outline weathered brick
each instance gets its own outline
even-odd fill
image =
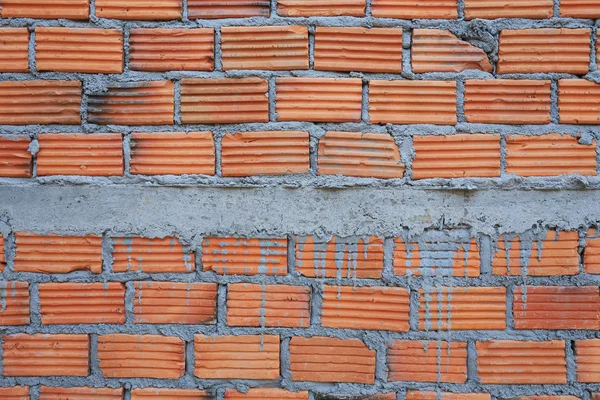
[[[95,0],[96,16],[102,18],[106,18],[128,20],[158,20],[181,19],[182,15],[182,2],[179,0],[154,0],[150,3],[145,2],[141,2],[137,0],[120,0],[116,2],[113,0]]]
[[[4,400],[30,400],[29,391],[29,387],[23,386],[16,386],[14,387],[4,387],[0,388],[0,397]]]
[[[30,305],[29,282],[4,281],[0,281],[0,325],[10,326],[17,325],[30,325]]]
[[[80,387],[57,387],[41,386],[38,400],[122,400],[123,396],[123,388],[102,388]]]
[[[575,396],[561,395],[540,395],[538,396],[522,396],[514,397],[507,400],[579,400],[581,399]]]
[[[560,123],[565,124],[600,124],[600,85],[592,81],[573,79],[561,79],[558,84],[559,90],[558,102]]]
[[[368,349],[364,343],[357,339],[341,339],[315,336],[310,338],[298,337],[293,337],[290,342],[290,364],[291,380],[296,381],[327,382],[347,382],[373,384],[375,377],[375,351]]]
[[[33,156],[29,151],[31,140],[28,136],[11,136],[13,135],[0,137],[0,176],[5,177],[32,177]]]
[[[588,339],[586,340],[579,340],[575,341],[575,354],[577,369],[577,382],[596,383],[600,380],[600,339]]]
[[[7,18],[29,18],[52,19],[63,18],[67,19],[80,20],[88,19],[89,15],[89,0],[68,0],[54,1],[24,0],[2,0],[2,6],[0,9],[0,17]]]
[[[112,268],[113,272],[176,273],[189,273],[195,271],[195,258],[194,253],[184,248],[179,240],[174,237],[158,238],[154,239],[139,237],[127,237],[125,238],[112,238],[112,244],[113,250],[112,255],[113,263]]]
[[[131,390],[131,400],[214,400],[216,397],[206,391],[195,389],[179,389],[157,388],[139,388]]]
[[[490,19],[501,18],[537,18],[535,19],[551,18],[553,11],[553,0],[522,0],[518,1],[504,0],[465,0],[465,16],[467,20],[478,18]]]
[[[0,273],[4,272],[4,270],[6,266],[6,261],[4,247],[5,246],[4,237],[1,233],[0,235]]]
[[[374,17],[387,18],[412,19],[456,19],[458,16],[456,0],[441,0],[424,2],[420,0],[372,0],[372,14]]]
[[[208,2],[205,0],[188,0],[188,14],[189,18],[209,19],[232,18],[267,17],[270,15],[270,0],[216,0]]]
[[[279,378],[279,363],[280,339],[278,335],[215,336],[195,335],[194,340],[195,361],[194,372],[195,376],[202,379],[244,379],[271,380]]]
[[[529,341],[494,340],[492,341],[476,343],[479,378],[483,384],[566,384],[565,341],[557,340],[539,342]]]
[[[273,388],[250,388],[245,394],[234,389],[227,389],[225,392],[225,400],[254,400],[267,399],[290,400],[308,400],[310,394],[306,391],[294,392],[287,391],[283,389]]]
[[[586,236],[586,241],[585,248],[583,254],[583,260],[584,272],[588,274],[600,274],[600,231],[597,229],[590,229]]]
[[[2,54],[2,58],[0,60],[0,72],[29,72],[28,59],[28,53],[29,33],[28,28],[24,27],[22,28],[0,28],[0,54]],[[2,9],[0,9],[0,15],[1,15],[5,6],[6,0],[2,4]]]
[[[185,363],[185,344],[180,338],[158,335],[107,334],[98,336],[98,353],[99,365],[104,377],[109,378],[149,378],[178,379],[184,375]]]
[[[277,0],[277,11],[280,16],[295,17],[326,16],[353,16],[360,17],[365,15],[366,0]]]
[[[600,4],[594,1],[582,0],[560,0],[560,16],[563,17],[584,18],[588,18],[593,19],[600,18]]]
[[[445,392],[423,391],[409,390],[406,394],[406,400],[491,400],[491,395],[488,393],[459,393]]]

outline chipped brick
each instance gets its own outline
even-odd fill
[[[0,59],[0,72],[29,72],[28,59],[29,30],[25,27],[23,28],[0,28],[0,54],[2,54],[2,59]],[[0,16],[5,6],[6,0],[2,4],[2,9],[0,9]]]
[[[112,238],[112,242],[113,250],[112,254],[113,264],[112,268],[113,272],[176,273],[189,273],[195,271],[195,258],[193,254],[184,249],[180,241],[174,237],[158,238],[154,239],[139,237],[128,237],[126,238]]]
[[[0,325],[10,326],[17,325],[30,325],[30,305],[29,282],[4,281],[0,281]]]
[[[29,146],[31,142],[30,138],[26,136],[5,136],[0,138],[0,176],[5,177],[31,177],[32,175],[33,156],[29,151]]]

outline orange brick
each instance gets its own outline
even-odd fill
[[[497,80],[467,80],[464,109],[467,120],[472,123],[532,124],[546,124],[550,122],[550,81],[539,80],[517,80],[499,79]]]
[[[0,325],[12,326],[13,325],[30,325],[30,303],[29,284],[26,282],[4,281],[0,281]]]
[[[108,334],[98,336],[98,353],[99,365],[104,377],[109,378],[149,378],[178,379],[184,375],[185,363],[185,344],[180,338],[157,335]]]
[[[178,389],[156,388],[139,388],[131,390],[131,400],[206,400],[215,400],[214,396],[205,391],[196,389]]]
[[[122,31],[118,29],[80,29],[57,27],[35,27],[35,33],[36,67],[38,71],[74,72],[91,73],[122,73],[124,56]]]
[[[295,17],[326,16],[352,16],[361,17],[365,15],[366,4],[365,0],[278,0],[277,5],[277,11],[280,16]]]
[[[586,243],[583,254],[583,259],[584,269],[585,273],[592,274],[600,274],[600,230],[596,229],[590,229],[587,234],[586,239]]]
[[[195,359],[194,376],[203,379],[245,379],[268,380],[278,379],[280,372],[279,360],[280,344],[280,339],[278,335],[253,335],[231,336],[217,336],[195,335],[194,340]]]
[[[150,3],[142,2],[135,0],[121,0],[117,2],[110,0],[95,0],[96,15],[100,18],[104,18],[128,20],[158,20],[181,19],[182,15],[182,4],[180,0],[155,0]]]
[[[361,177],[390,178],[402,178],[404,174],[404,166],[401,160],[399,150],[393,138],[386,134],[351,132],[339,132],[329,131],[320,139],[318,154],[319,175],[340,175]]]
[[[63,175],[102,176],[123,176],[123,157],[122,138],[121,134],[40,134],[38,138],[39,148],[37,155],[37,176]]]
[[[443,392],[425,391],[421,391],[409,390],[406,394],[406,400],[491,400],[491,395],[488,393],[459,393]]]
[[[290,342],[290,369],[292,381],[332,382],[337,383],[345,382],[356,383],[373,384],[375,377],[375,362],[376,352],[367,348],[363,342],[357,339],[341,339],[315,336],[310,338],[298,337],[293,337]]]
[[[96,283],[39,283],[40,311],[43,325],[64,324],[121,324],[125,322],[125,284],[116,282],[100,282]]]
[[[504,18],[533,18],[538,19],[551,18],[553,11],[553,0],[522,0],[517,2],[509,0],[465,0],[465,15],[468,20],[479,18],[489,19]]]
[[[306,78],[285,77],[276,79],[276,108],[279,121],[341,122],[359,122],[361,118],[362,84],[361,79],[351,78]]]
[[[233,275],[237,274],[249,276],[254,275],[287,275],[287,238],[272,239],[221,237],[208,237],[203,239],[203,249],[202,262],[204,271],[212,271],[224,275]]]
[[[322,326],[336,328],[397,331],[395,332],[405,332],[409,330],[409,293],[405,288],[332,286],[326,285],[324,289],[321,317]]]
[[[456,0],[442,0],[422,2],[422,0],[372,0],[372,14],[374,17],[407,19],[455,19],[458,17]]]
[[[252,77],[246,78],[194,79],[181,79],[181,121],[186,124],[197,123],[215,124],[234,123],[269,122],[268,84],[265,79]]]
[[[32,233],[16,232],[16,254],[14,262],[14,271],[19,272],[52,273],[52,274],[69,273],[75,271],[90,271],[97,274],[102,272],[102,237],[93,235],[77,236],[37,235]]]
[[[29,18],[52,19],[61,18],[79,20],[84,20],[89,18],[89,0],[62,0],[59,2],[51,1],[53,2],[45,1],[41,3],[36,0],[2,0],[2,6],[0,10],[0,17],[7,18]]]
[[[578,232],[563,231],[559,233],[555,232],[548,232],[545,239],[540,242],[536,241],[523,245],[519,237],[508,239],[501,237],[497,244],[497,249],[493,255],[492,270],[493,275],[512,276],[524,275],[533,276],[575,275],[579,272],[578,239]]]
[[[131,29],[129,40],[130,48],[129,69],[143,71],[154,71],[161,72],[174,70],[207,71],[212,71],[214,64],[214,28],[192,29],[179,29],[138,28]]]
[[[412,68],[415,73],[440,72],[459,72],[471,69],[480,70],[488,72],[492,72],[493,68],[489,61],[487,54],[481,49],[465,41],[459,39],[449,31],[445,30],[431,29],[414,29],[413,34],[411,56]]]
[[[63,388],[65,387],[57,387],[41,386],[40,391],[39,400],[59,400],[57,399],[72,400],[122,400],[123,396],[123,388],[101,388],[79,387]]]
[[[262,132],[239,132],[234,134],[228,133],[222,138],[222,172],[223,176],[237,177],[259,175],[279,175],[308,173],[310,164],[309,155],[310,151],[308,131],[264,131]]]
[[[346,27],[316,27],[314,61],[314,70],[344,71],[385,72],[393,72],[400,73],[402,69],[402,29],[390,28],[371,28],[373,29]]]
[[[600,293],[597,287],[563,287],[541,286],[519,286],[515,288],[513,311],[516,329],[585,329],[600,330]]]
[[[527,73],[560,72],[576,74],[585,74],[589,71],[590,55],[590,29],[555,29],[547,28],[544,29],[502,30],[500,34],[498,62],[498,73],[502,74],[519,73]]]
[[[251,388],[245,393],[241,393],[234,389],[227,389],[225,393],[225,400],[254,400],[267,399],[290,400],[308,400],[310,394],[306,391],[296,392],[290,392],[283,389],[273,388]]]
[[[215,175],[215,149],[212,132],[201,132],[147,133],[133,132],[131,138],[131,153],[130,170],[132,174],[151,175],[171,175],[194,174]]]
[[[289,70],[308,69],[309,65],[308,42],[308,29],[304,26],[281,26],[245,27],[221,27],[221,35],[222,62],[224,70]]]
[[[4,400],[30,400],[29,391],[29,387],[23,386],[17,386],[15,387],[6,387],[0,388],[0,397]]]
[[[37,334],[33,335],[24,334],[2,336],[3,362],[3,376],[89,376],[89,335],[75,334]]]
[[[572,79],[561,79],[558,84],[559,88],[558,104],[559,110],[560,123],[565,124],[600,124],[600,85],[594,82],[581,79],[580,80]]]
[[[423,136],[417,135],[412,138],[416,155],[412,165],[413,179],[442,178],[485,177],[500,177],[500,136],[489,134],[460,134],[444,136]]]
[[[6,262],[4,248],[5,243],[4,242],[4,238],[2,234],[0,234],[0,273],[4,272],[4,270],[6,266]]]
[[[368,237],[321,237],[315,235],[306,237],[297,237],[296,250],[296,271],[304,276],[322,278],[369,278],[378,279],[382,277],[383,261],[383,239],[375,236]]]
[[[310,287],[283,285],[273,285],[237,283],[229,285],[227,299],[227,324],[231,326],[276,327],[308,327],[310,323],[310,307],[311,291]]]
[[[594,1],[580,0],[560,0],[560,16],[563,17],[584,18],[588,18],[593,19],[600,18],[600,4]]]
[[[577,370],[577,381],[588,383],[597,383],[600,379],[600,358],[598,357],[600,354],[600,339],[588,339],[586,340],[579,340],[575,341],[575,350]]]
[[[497,341],[480,342],[476,343],[479,378],[483,384],[566,384],[565,341],[557,340],[541,342],[528,341],[495,340]]]
[[[449,383],[465,383],[467,378],[467,344],[463,342],[429,341],[415,341],[399,340],[392,343],[388,348],[387,358],[388,368],[388,381],[440,382]]]
[[[135,283],[134,307],[135,323],[158,324],[216,324],[217,287],[216,283],[188,283],[145,281]]]
[[[145,82],[125,82],[116,84],[108,88],[108,91],[97,94],[91,94],[88,99],[88,122],[95,124],[150,125],[173,124],[174,114],[174,84],[170,81],[147,81]]]
[[[31,81],[6,81],[0,82],[0,124],[11,125],[54,124],[67,124],[73,125],[81,123],[80,111],[81,105],[82,87],[80,81],[52,81],[35,80]]]
[[[230,18],[267,17],[270,15],[270,0],[216,0],[208,2],[204,0],[188,0],[188,18],[211,19]]]
[[[0,72],[29,72],[28,61],[28,52],[29,32],[27,27],[21,28],[0,28],[0,54],[4,55],[0,61]],[[2,4],[3,9],[5,6],[6,0]],[[0,16],[3,10],[0,8]]]
[[[421,124],[453,125],[457,123],[456,94],[456,81],[420,81],[398,80],[393,81],[381,80],[371,80],[369,86],[369,115],[372,123]]]
[[[579,143],[577,138],[569,135],[549,134],[540,136],[511,135],[507,139],[507,173],[523,176],[553,176],[575,174],[592,176],[596,175],[596,141],[589,145]]]
[[[113,264],[113,272],[131,272],[158,273],[186,273],[193,272],[195,268],[195,258],[193,253],[183,248],[181,243],[177,238],[173,237],[160,238],[152,239],[140,237],[128,237],[126,238],[112,238],[112,242],[113,250],[112,254]]]
[[[5,136],[0,138],[0,176],[5,177],[32,177],[32,155],[28,150],[31,142],[30,138],[25,136]]]

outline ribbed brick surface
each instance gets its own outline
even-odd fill
[[[25,386],[16,386],[14,387],[4,387],[0,388],[0,396],[5,400],[30,400],[29,393],[29,388]]]
[[[277,0],[278,14],[282,16],[297,17],[320,16],[365,16],[366,0]]]
[[[61,400],[59,399],[69,400],[121,400],[123,396],[123,388],[119,388],[115,389],[111,388],[74,387],[59,387],[41,386],[40,389],[39,400]]]
[[[248,400],[272,399],[289,400],[308,400],[309,396],[307,391],[295,392],[290,392],[282,389],[272,388],[251,388],[245,394],[234,389],[227,389],[225,393],[225,400],[239,400],[237,399]]]
[[[153,239],[137,237],[131,237],[127,238],[112,238],[112,245],[113,248],[112,255],[113,262],[112,267],[114,272],[134,272],[157,273],[163,272],[184,273],[194,272],[194,255],[185,251],[181,243],[177,238],[171,237]]]
[[[190,18],[207,19],[234,18],[243,18],[259,16],[266,17],[270,16],[270,4],[269,0],[216,0],[212,1],[198,0],[188,0],[188,14]]]
[[[524,0],[518,1],[500,0],[465,0],[465,15],[467,19],[483,18],[487,19],[504,18],[548,18],[552,16],[553,4],[553,0]],[[562,3],[566,2],[563,0]]]
[[[181,399],[186,400],[214,400],[214,396],[202,390],[194,389],[180,389],[158,388],[138,388],[131,390],[131,400],[177,400]]]
[[[19,325],[28,325],[30,322],[30,301],[29,284],[26,282],[10,281],[0,282],[0,324],[8,326]]]
[[[456,0],[421,1],[417,0],[372,0],[372,15],[376,17],[387,18],[412,19],[452,19],[457,18],[457,5]]]
[[[20,136],[7,136],[5,137],[0,137],[0,176],[5,177],[31,177],[32,173],[32,155],[28,150],[31,142],[28,137]]]
[[[0,28],[0,53],[4,55],[0,61],[0,72],[28,72],[29,68],[28,61],[28,51],[29,33],[27,28]],[[6,7],[4,3],[2,8]],[[2,12],[0,9],[0,16]]]
[[[600,352],[600,339],[590,339],[586,340],[579,340],[575,341],[575,351],[577,366],[577,382],[594,383],[600,379],[600,363],[598,359],[598,355]]]
[[[586,238],[586,242],[584,255],[583,259],[584,269],[586,273],[593,274],[600,274],[600,236],[598,230],[594,229],[590,229],[587,234]]]
[[[593,1],[585,0],[561,0],[560,6],[560,13],[561,17],[589,18],[600,18],[600,5]]]
[[[202,263],[205,271],[213,271],[219,274],[228,275],[236,274],[255,275],[285,275],[287,271],[287,239],[281,239],[236,238],[224,237],[209,237],[204,239],[203,244]]]
[[[568,79],[561,79],[559,82],[559,99],[558,103],[560,122],[564,124],[588,124],[592,125],[596,124],[600,124],[600,85],[591,81]]]
[[[63,0],[55,2],[41,2],[37,0],[2,0],[2,6],[0,10],[0,15],[4,18],[34,18],[49,19],[64,18],[78,20],[88,19],[89,15],[89,0]]]
[[[182,8],[180,0],[155,0],[150,3],[142,2],[138,0],[97,0],[95,4],[96,11],[96,15],[101,18],[107,18],[129,20],[159,20],[180,19],[182,15]]]

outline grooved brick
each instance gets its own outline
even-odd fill
[[[16,335],[2,335],[3,363],[2,375],[7,376],[89,376],[89,336],[82,334],[16,334]]]
[[[364,287],[334,286],[326,285],[324,289],[321,317],[321,322],[324,327],[354,329],[379,330],[405,332],[409,330],[409,293],[405,288],[387,287]]]
[[[285,70],[308,69],[309,65],[308,34],[308,28],[303,26],[283,26],[245,27],[225,27],[221,28],[222,65],[224,70]]]
[[[457,0],[372,0],[372,16],[380,18],[419,19],[455,19],[458,17]]]
[[[463,342],[397,340],[388,346],[387,356],[388,374],[388,381],[442,382],[447,383],[465,383],[467,379],[467,344]]]
[[[583,260],[584,272],[588,274],[600,274],[600,231],[597,229],[590,229],[586,236],[586,242],[583,254]],[[0,245],[2,242],[0,239]]]
[[[534,18],[538,19],[550,18],[553,13],[553,0],[521,0],[517,1],[507,0],[465,0],[465,16],[467,20],[479,18],[487,19],[504,18]],[[562,4],[566,0],[561,0]]]
[[[308,327],[310,323],[310,287],[283,285],[273,285],[237,283],[228,285],[227,300],[227,324],[231,326],[277,327]]]
[[[40,394],[37,400],[122,400],[123,396],[123,388],[102,388],[80,387],[72,387],[68,388],[62,387],[58,387],[40,386]]]
[[[43,325],[64,324],[121,324],[125,322],[125,284],[116,282],[100,282],[96,283],[39,283],[40,311]]]
[[[29,282],[0,281],[0,325],[10,326],[17,325],[30,325],[30,305]]]
[[[228,133],[222,139],[222,176],[237,177],[259,175],[272,175],[301,174],[309,172],[310,163],[309,156],[310,152],[309,135],[307,131],[265,131],[261,132],[239,132],[234,134]]]
[[[158,20],[181,19],[182,15],[182,4],[181,0],[155,0],[148,2],[137,0],[95,0],[96,16],[100,18],[106,18],[128,20]]]
[[[580,80],[572,79],[561,79],[558,84],[559,90],[558,101],[559,115],[561,124],[600,124],[600,85],[594,82],[581,79]]]
[[[278,335],[262,335],[222,336],[195,335],[194,340],[195,361],[194,370],[194,376],[203,379],[245,379],[268,380],[278,379],[280,374],[279,365],[280,339]]]
[[[371,80],[369,84],[369,115],[372,123],[419,124],[453,125],[457,123],[456,94],[456,81],[420,81],[398,80],[393,81],[383,80]]]
[[[38,71],[74,72],[91,73],[122,73],[124,56],[122,31],[118,29],[81,29],[57,27],[35,27],[35,33],[36,67]]]
[[[600,4],[593,0],[560,0],[560,17],[584,18],[588,18],[593,19],[600,18]]]
[[[276,79],[276,109],[279,121],[341,122],[357,122],[361,121],[362,95],[362,80],[355,78],[310,78],[282,77]]]
[[[334,382],[339,383],[343,382],[373,384],[375,380],[375,362],[376,352],[367,348],[363,342],[357,339],[342,339],[314,336],[310,338],[292,337],[290,344],[290,364],[291,380],[296,381],[327,382]]]
[[[75,125],[81,122],[80,110],[81,106],[82,86],[81,81],[49,80],[34,80],[30,81],[6,81],[0,82],[0,124],[11,125],[56,124],[64,124]]]
[[[98,336],[98,353],[99,365],[104,377],[109,378],[149,378],[178,379],[184,375],[185,363],[185,344],[180,338],[158,335],[107,334]]]
[[[139,237],[127,237],[125,238],[112,238],[111,242],[113,248],[112,255],[113,263],[112,268],[113,272],[131,272],[158,273],[189,273],[194,271],[195,267],[195,258],[194,253],[184,249],[180,241],[174,237],[158,238],[154,239]]]
[[[173,175],[194,174],[215,175],[215,149],[212,132],[181,132],[149,133],[133,132],[131,136],[131,151],[130,170],[132,174],[151,175]]]
[[[361,17],[365,15],[366,0],[277,0],[277,11],[280,16],[293,17],[328,16],[350,16]]]
[[[428,29],[414,29],[413,34],[411,52],[411,58],[412,68],[415,73],[440,72],[459,72],[470,69],[480,70],[488,72],[492,72],[493,68],[489,61],[487,54],[481,49],[469,43],[458,38],[448,30]]]
[[[268,84],[265,79],[252,77],[246,78],[192,79],[181,79],[181,119],[184,124],[196,123],[215,124],[261,122],[269,122],[269,107],[267,94]]]
[[[296,272],[303,276],[320,278],[367,278],[378,279],[382,277],[383,261],[383,239],[375,236],[355,237],[320,237],[316,235],[310,236],[298,236],[296,240]]]
[[[55,1],[23,0],[1,0],[0,17],[5,18],[29,18],[52,19],[61,18],[77,20],[85,20],[89,18],[89,0],[65,0]]]
[[[224,400],[254,400],[267,399],[290,400],[309,400],[309,394],[307,391],[293,392],[287,391],[283,389],[273,388],[250,388],[245,394],[234,389],[226,389]]]
[[[134,307],[134,322],[140,324],[216,324],[217,287],[216,283],[202,283],[139,281],[134,283],[135,292],[133,301]]]
[[[121,134],[40,134],[38,138],[39,150],[37,154],[37,176],[63,175],[102,176],[123,176],[123,151]]]
[[[14,272],[28,272],[58,274],[69,273],[75,271],[90,271],[95,274],[102,273],[102,237],[93,235],[79,236],[37,235],[32,233],[16,232],[16,253],[14,261]]]
[[[561,340],[543,341],[544,342],[528,341],[492,340],[492,341],[476,343],[478,368],[478,374],[483,384],[567,384],[567,379],[565,352],[565,342]]]
[[[314,57],[314,69],[328,71],[395,72],[399,74],[402,70],[402,29],[394,28],[378,28],[326,27],[316,27]]]
[[[400,151],[393,138],[387,134],[352,132],[339,132],[329,131],[319,140],[318,157],[318,175],[340,175],[361,177],[390,178],[402,178],[405,170],[400,155]]]
[[[551,85],[549,80],[511,80],[507,79],[487,80],[466,80],[465,101],[464,108],[467,121],[473,123],[529,124],[546,124],[551,121],[550,117]]]
[[[577,369],[577,382],[596,383],[600,380],[600,339],[588,339],[586,340],[579,340],[575,341],[575,354]]]
[[[0,176],[5,177],[31,177],[32,173],[33,155],[29,152],[29,148],[31,141],[30,137],[23,136],[11,136],[0,137]]]
[[[409,390],[406,394],[405,400],[491,400],[491,395],[488,393],[459,393],[445,392],[423,391]]]
[[[539,136],[513,135],[508,136],[507,141],[506,169],[507,173],[523,176],[553,176],[575,174],[592,176],[596,175],[596,142],[592,140],[592,144],[580,144],[577,138],[569,135],[548,134]]]
[[[576,74],[586,74],[589,68],[590,58],[590,40],[591,34],[590,29],[545,29],[501,30],[499,44],[498,65],[497,69],[499,74],[550,72],[560,72]]]
[[[216,397],[206,391],[195,389],[179,389],[157,388],[139,388],[131,390],[131,400],[214,400]]]
[[[113,85],[105,92],[88,95],[88,122],[95,124],[144,125],[150,125],[173,124],[174,114],[174,84],[170,81],[144,81],[140,82],[124,82]]]
[[[29,30],[25,27],[23,28],[0,28],[0,54],[2,54],[2,58],[0,60],[0,72],[29,72],[28,59]],[[0,16],[2,13],[2,9],[0,9]],[[4,2],[1,7],[5,7]]]
[[[188,10],[188,14],[189,18],[209,19],[232,18],[265,17],[269,17],[270,13],[270,0],[213,0],[209,1],[203,0],[187,0]]]
[[[131,29],[129,39],[130,49],[129,68],[132,70],[161,72],[175,70],[204,71],[212,71],[214,66],[214,28],[185,29],[136,28]]]
[[[0,397],[4,400],[30,400],[29,391],[29,387],[23,386],[16,386],[14,387],[4,387],[0,388]]]

